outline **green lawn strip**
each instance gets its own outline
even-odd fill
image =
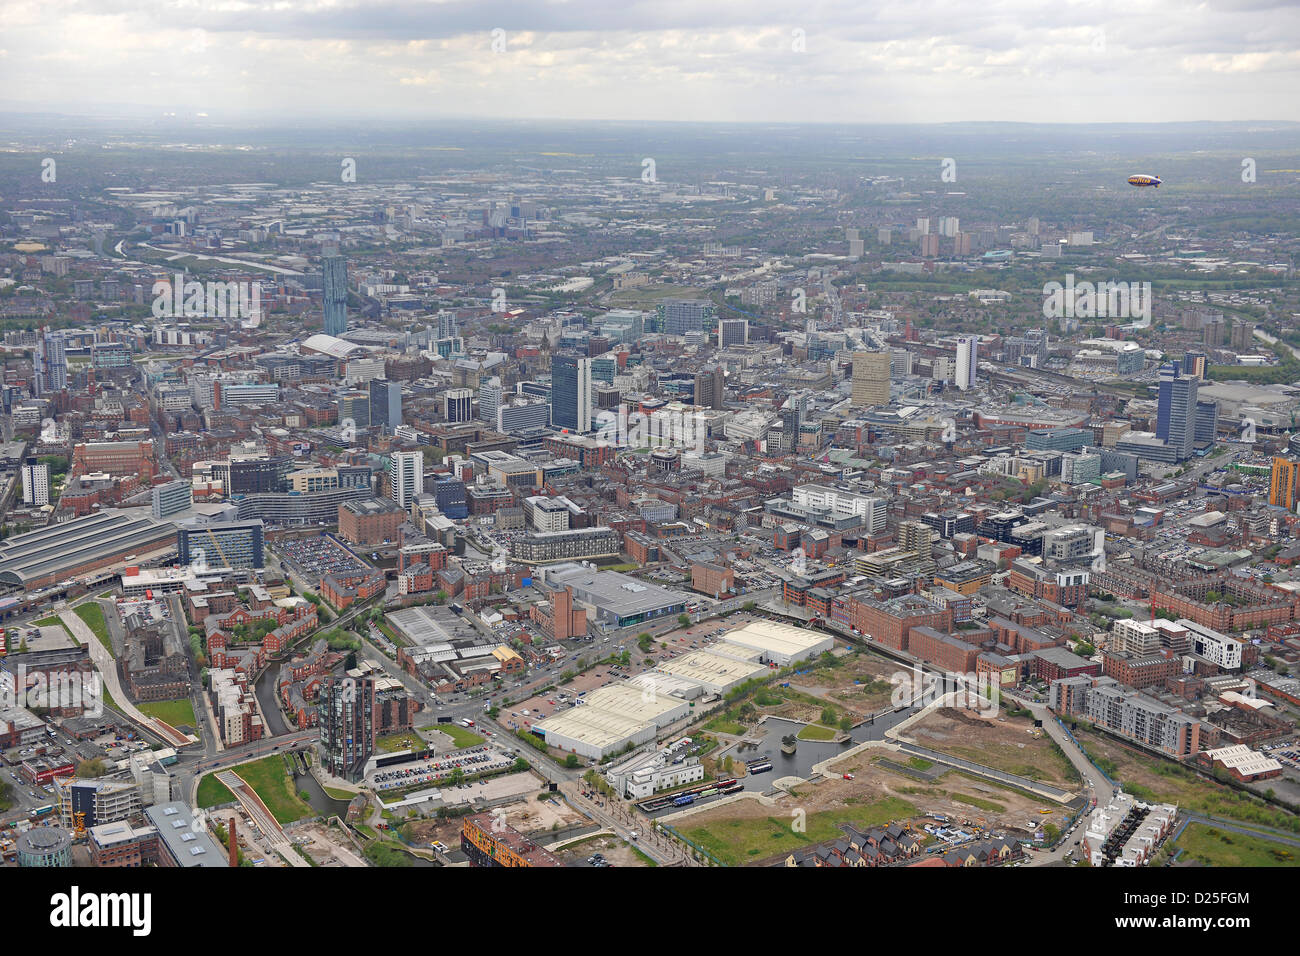
[[[728,865],[742,865],[807,846],[817,845],[844,836],[837,824],[850,824],[860,828],[868,828],[915,816],[918,808],[896,797],[888,797],[875,803],[810,814],[804,820],[803,833],[796,830],[791,819],[780,817],[725,819],[679,828],[682,834]]]
[[[89,602],[77,606],[73,609],[74,613],[86,623],[112,657],[114,653],[107,623],[103,610],[96,602]]]
[[[482,744],[486,738],[466,728],[451,723],[435,725],[435,729],[452,739],[457,749],[464,749]]]
[[[283,758],[279,755],[273,755],[257,761],[230,768],[253,788],[278,822],[283,825],[314,815],[316,811],[298,796],[292,779],[286,771]],[[234,794],[210,773],[200,783],[200,806],[209,806],[234,800]],[[210,782],[221,790],[209,789],[209,794],[221,795],[224,791],[224,798],[204,803],[204,786]]]
[[[1184,851],[1180,859],[1193,858],[1209,866],[1220,867],[1267,867],[1296,866],[1300,852],[1297,848],[1260,837],[1219,829],[1210,824],[1194,823],[1188,825],[1176,842],[1176,846]]]
[[[815,724],[809,724],[802,728],[797,735],[797,738],[803,740],[826,741],[834,739],[837,731],[831,728]]]
[[[201,779],[198,790],[197,803],[200,808],[208,808],[235,802],[234,794],[213,774],[208,774]]]
[[[161,720],[174,727],[188,726],[197,728],[197,723],[192,701],[188,698],[171,700],[144,702],[137,704],[138,709],[147,715]]]

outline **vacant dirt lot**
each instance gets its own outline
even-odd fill
[[[1062,824],[1066,814],[1054,805],[951,771],[931,781],[880,765],[883,753],[869,750],[838,762],[836,772],[853,774],[854,780],[833,779],[817,784],[802,784],[770,805],[749,798],[665,821],[730,865],[756,863],[803,846],[814,845],[840,836],[839,823],[868,827],[894,822],[922,821],[931,814],[941,814],[964,826],[1004,832],[1010,837],[1028,838],[1032,830],[1046,823]],[[915,768],[908,768],[905,756],[887,754],[905,768],[934,772],[922,762]],[[1039,814],[1039,809],[1053,809],[1050,815]]]
[[[1069,788],[1078,782],[1077,772],[1052,740],[1041,730],[1034,736],[1033,720],[1027,718],[1011,717],[985,718],[972,711],[944,707],[930,713],[905,731],[903,736],[922,746],[1030,779]]]
[[[648,867],[647,862],[636,854],[627,842],[613,835],[601,835],[581,839],[565,848],[555,851],[555,855],[566,865],[575,866],[587,866],[586,860],[595,853],[600,852],[614,867]]]
[[[900,670],[899,664],[866,652],[858,652],[842,658],[840,665],[833,667],[818,667],[810,673],[797,675],[791,678],[791,686],[815,696],[824,697],[853,713],[864,716],[878,711],[889,703],[893,688],[889,677]]]

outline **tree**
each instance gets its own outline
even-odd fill
[[[84,761],[79,764],[76,769],[76,776],[81,779],[96,778],[103,776],[106,772],[106,766],[103,758],[94,758]]]
[[[683,613],[678,616],[678,622],[679,626],[684,627],[688,627],[691,623],[688,614]]]
[[[853,719],[847,715],[840,719],[839,725],[840,729],[846,732],[851,730],[853,723]]]
[[[434,596],[434,603],[438,605],[446,603],[449,594],[444,590],[439,590]]]
[[[564,764],[566,768],[574,769],[580,766],[580,760],[576,754],[571,753],[566,756]]]
[[[834,709],[826,706],[821,713],[821,723],[828,726],[834,725],[836,721],[836,713]]]

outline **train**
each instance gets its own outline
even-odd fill
[[[771,762],[766,760],[747,766],[748,773],[752,775],[764,773],[772,770],[773,766]]]
[[[693,803],[696,799],[696,795],[692,793],[687,793],[674,798],[672,802],[674,806],[685,806]]]

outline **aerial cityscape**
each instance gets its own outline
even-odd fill
[[[1273,99],[1274,122],[1221,113],[1208,94],[1203,118],[1050,120],[971,101],[963,116],[790,116],[782,109],[698,117],[709,80],[682,116],[480,115],[378,109],[371,120],[260,117],[258,109],[287,109],[269,76],[266,102],[200,113],[187,86],[157,93],[159,109],[99,107],[96,94],[0,112],[0,866],[7,868],[794,868],[1169,869],[1297,866],[1300,848],[1300,125]],[[516,31],[474,32],[486,55],[508,57]],[[814,43],[815,30],[780,28],[777,43]]]

